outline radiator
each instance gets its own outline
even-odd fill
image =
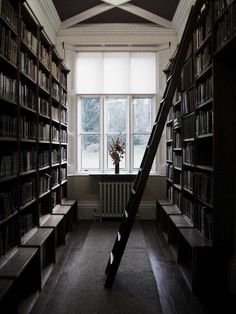
[[[101,218],[110,217],[120,217],[124,214],[123,213],[126,208],[130,195],[132,186],[132,182],[101,182],[99,183],[100,189],[100,203],[99,216],[101,220]]]

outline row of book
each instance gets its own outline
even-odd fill
[[[213,132],[213,111],[211,110],[200,110],[197,115],[196,118],[196,134],[197,136],[207,134],[209,134]]]
[[[0,193],[0,221],[4,220],[16,211],[16,192],[13,188],[9,191]]]
[[[21,51],[20,56],[21,71],[28,76],[33,80],[36,81],[37,79],[37,65],[36,65],[34,60],[30,58],[28,54]]]
[[[182,112],[183,114],[187,114],[193,112],[195,109],[195,91],[192,87],[192,89],[188,90],[187,91],[183,93],[182,100]]]
[[[18,17],[16,12],[14,8],[11,3],[7,0],[0,0],[0,14],[10,25],[15,31],[17,31],[18,21]]]
[[[18,157],[16,152],[12,152],[7,154],[6,152],[0,152],[0,178],[11,176],[17,174],[17,157]]]
[[[195,189],[195,193],[197,197],[198,198],[203,201],[209,204],[212,204],[213,194],[213,189],[212,176],[204,173],[197,172],[196,174],[195,172],[195,185],[194,183]]]
[[[195,209],[195,214],[194,225],[204,237],[211,241],[212,241],[213,237],[213,217],[211,209],[208,207],[199,203],[197,203]]]
[[[203,51],[199,53],[196,57],[196,76],[202,75],[201,74],[211,63],[212,59],[211,55],[211,51],[210,44],[208,44],[204,49]]]
[[[29,171],[35,169],[36,169],[36,162],[37,154],[35,149],[27,150],[28,149],[24,149],[20,151],[20,171],[23,172]]]
[[[25,43],[28,47],[29,48],[35,53],[33,54],[37,54],[38,41],[36,37],[31,31],[29,31],[28,27],[24,22],[22,19],[21,24],[21,37]]]
[[[173,191],[173,204],[175,204],[180,210],[181,206],[181,192],[177,189],[174,188]]]
[[[53,82],[52,87],[52,96],[59,101],[60,101],[60,97],[61,91],[60,87],[57,83]]]
[[[52,74],[54,77],[55,78],[59,81],[60,81],[60,72],[61,72],[59,67],[53,60],[52,62]]]
[[[173,137],[172,132],[172,126],[167,126],[166,129],[166,139],[167,141],[172,140]]]
[[[22,139],[29,140],[36,140],[37,128],[36,121],[31,120],[27,117],[25,116],[21,116],[20,121],[20,136]]]
[[[224,44],[227,41],[235,34],[236,28],[236,3],[234,2],[229,8],[222,18],[220,20],[218,23],[216,31],[216,49],[220,49]]]
[[[186,139],[194,138],[195,134],[195,126],[194,128],[195,122],[195,117],[193,114],[189,116],[186,116],[183,120],[183,138]]]
[[[39,122],[38,127],[38,139],[41,141],[50,141],[50,125],[46,123],[42,122]]]
[[[67,124],[67,111],[65,110],[61,110],[61,123],[65,124],[66,126]]]
[[[23,236],[25,234],[34,227],[35,227],[35,224],[33,220],[33,213],[27,213],[29,214],[22,215],[20,219],[20,224],[21,236]]]
[[[12,222],[14,223],[9,224],[3,229],[0,230],[0,258],[8,252],[9,250],[17,245],[16,234],[16,232],[17,228],[16,223]]]
[[[64,167],[62,167],[61,170],[61,181],[68,179],[67,178],[67,169]]]
[[[48,117],[50,116],[50,111],[49,104],[48,100],[45,99],[41,97],[39,97],[39,113]]]
[[[52,170],[51,175],[51,183],[53,187],[57,185],[58,183],[59,185],[59,179],[60,181],[59,174],[59,170],[60,169],[56,168]]]
[[[0,72],[0,97],[6,98],[7,99],[11,101],[16,101],[16,94],[17,96],[16,89],[16,80],[5,75],[4,73]]]
[[[192,142],[186,142],[183,150],[183,161],[185,164],[189,164],[190,165],[194,164],[194,146]]]
[[[17,136],[17,121],[16,117],[9,115],[1,114],[0,117],[0,137],[5,137],[16,138]]]
[[[20,81],[19,94],[20,104],[27,107],[32,109],[35,110],[37,109],[36,95],[34,90],[27,85],[21,82]]]
[[[39,154],[39,168],[43,168],[49,166],[49,151],[41,151]]]
[[[174,167],[181,168],[182,166],[182,155],[180,154],[178,154],[174,152],[173,155],[173,163]]]
[[[182,203],[181,210],[182,214],[188,218],[193,225],[194,223],[194,205],[193,201],[187,198],[183,197],[182,199]]]
[[[52,164],[55,164],[60,162],[60,151],[57,149],[53,149],[51,152],[51,156]]]
[[[12,37],[12,32],[1,24],[0,25],[0,54],[1,54],[7,59],[15,65],[17,65],[17,43],[16,39]]]
[[[44,173],[46,174],[40,176],[39,179],[39,193],[40,195],[48,191],[49,191],[50,187],[50,180],[51,176],[47,173]]]
[[[50,69],[50,53],[49,53],[47,48],[45,48],[45,46],[41,43],[39,46],[39,57],[41,62],[49,69]]]
[[[60,119],[60,111],[58,107],[51,106],[51,114],[52,120],[57,121],[61,120]]]
[[[61,147],[61,162],[66,161],[67,161],[67,149],[65,147]]]
[[[184,170],[183,173],[183,187],[191,191],[193,191],[193,185],[194,175],[193,171],[188,170]]]
[[[176,132],[174,135],[174,142],[175,148],[181,148],[181,143],[182,145],[181,140],[181,133],[180,132]]]
[[[196,49],[200,48],[205,39],[207,38],[210,33],[211,29],[211,16],[210,11],[208,7],[205,7],[205,18],[201,20],[201,22],[197,28],[194,34],[194,42]],[[204,12],[201,13],[204,14]]]
[[[36,183],[35,178],[32,178],[28,181],[22,182],[20,186],[20,206],[23,206],[35,199],[36,195],[35,193],[36,189]]]
[[[196,102],[197,106],[198,106],[208,100],[212,98],[213,94],[213,87],[212,76],[210,76],[204,81],[198,84],[196,88]]]
[[[39,86],[47,91],[49,91],[49,79],[48,74],[44,73],[40,68],[38,72],[39,74]]]
[[[53,143],[54,142],[59,142],[59,130],[54,126],[52,126],[51,133]]]
[[[60,139],[61,143],[67,143],[67,138],[68,140],[67,136],[68,138],[67,131],[65,130],[60,130]]]
[[[172,144],[171,146],[167,146],[166,152],[167,154],[167,161],[172,161],[173,157],[172,159],[172,151],[173,153]]]
[[[186,90],[188,87],[192,85],[193,81],[193,65],[192,58],[189,58],[189,59],[184,66],[182,71],[181,74],[181,87],[182,91]]]

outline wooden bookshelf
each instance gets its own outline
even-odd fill
[[[54,206],[61,204],[62,199],[66,199],[67,195],[67,78],[69,71],[26,1],[17,0],[1,0],[0,5],[0,64],[1,68],[0,79],[0,182],[0,279],[6,275],[4,265],[12,266],[12,254],[17,250],[20,259],[21,253],[35,249],[43,262],[37,275],[45,282],[46,276],[42,277],[51,264],[55,262],[55,251],[57,243],[65,243],[65,221],[58,221],[58,227],[45,228],[46,221],[51,222],[56,219],[64,220],[63,216],[55,218],[52,214]],[[28,298],[27,293],[23,293],[23,297]],[[20,272],[25,272],[22,265]],[[31,263],[29,257],[26,263]],[[72,229],[68,226],[67,231]]]
[[[225,1],[218,0],[214,1],[206,1],[198,19],[180,79],[166,125],[166,140],[167,160],[166,165],[167,199],[173,206],[157,201],[157,209],[159,221],[158,225],[163,231],[176,256],[177,261],[187,281],[192,289],[199,292],[208,289],[225,289],[229,286],[227,273],[229,268],[230,253],[232,249],[233,229],[233,215],[235,208],[235,151],[234,146],[236,130],[234,120],[236,109],[235,79],[236,75],[235,57],[236,49],[236,1],[229,0]],[[171,68],[171,61],[165,71],[168,80],[168,74]],[[178,207],[178,215],[173,215],[173,210]],[[186,220],[188,225],[184,225]]]

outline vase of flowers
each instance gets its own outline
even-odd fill
[[[115,172],[116,174],[119,173],[119,164],[122,158],[124,158],[125,148],[125,144],[122,142],[121,141],[119,135],[116,139],[112,138],[111,139],[110,147],[109,151],[109,155],[110,155],[113,161],[113,165],[115,165]]]

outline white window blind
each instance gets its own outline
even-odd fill
[[[112,52],[96,53],[90,52],[92,53],[78,53],[76,72],[76,90],[77,94],[137,94],[156,94],[156,54],[151,52],[144,53],[142,52]]]

